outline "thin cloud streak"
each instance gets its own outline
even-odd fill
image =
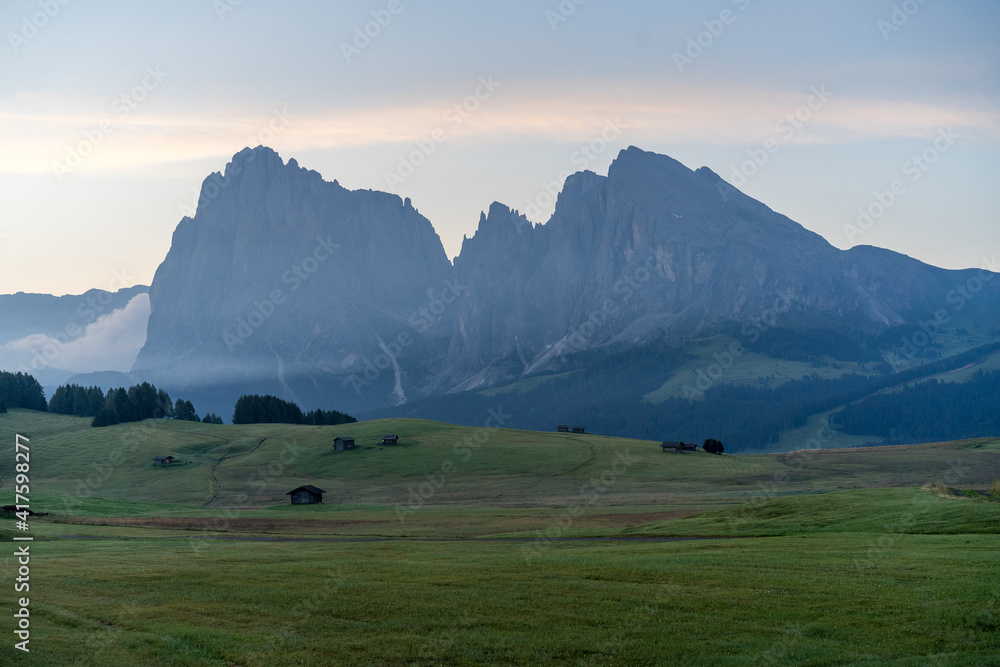
[[[608,119],[620,118],[628,127],[628,138],[634,143],[696,143],[754,145],[773,133],[776,123],[805,103],[811,91],[783,92],[752,90],[711,93],[638,94],[624,87],[595,101],[589,94],[542,96],[527,92],[499,92],[456,124],[457,115],[448,113],[459,100],[443,99],[410,106],[343,111],[286,111],[293,119],[268,142],[267,116],[178,114],[135,114],[119,123],[85,161],[80,172],[125,172],[161,164],[231,155],[247,144],[269,143],[287,151],[341,148],[407,143],[427,138],[434,129],[446,129],[450,140],[491,142],[517,139],[574,142],[589,141]],[[931,135],[937,128],[953,126],[992,140],[1000,137],[1000,111],[956,102],[952,105],[880,100],[841,96],[834,89],[831,99],[791,141],[797,144],[832,144]],[[15,112],[0,110],[0,141],[6,147],[0,158],[0,174],[53,174],[53,163],[63,160],[68,147],[84,139],[83,132],[97,126],[103,118],[42,111]]]

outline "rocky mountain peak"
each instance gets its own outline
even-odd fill
[[[182,220],[150,290],[149,336],[135,367],[165,373],[173,380],[161,384],[229,382],[245,391],[280,394],[305,405],[365,409],[438,393],[492,385],[528,374],[566,368],[573,353],[716,333],[761,317],[780,295],[792,302],[790,326],[857,327],[879,331],[926,316],[924,305],[953,279],[948,273],[877,248],[846,252],[725,183],[707,167],[693,171],[672,158],[630,147],[617,156],[605,177],[586,170],[567,177],[549,222],[534,226],[518,212],[497,201],[480,215],[478,228],[451,264],[430,222],[406,198],[370,190],[350,191],[264,146],[238,152],[223,172],[206,178],[195,218]]]

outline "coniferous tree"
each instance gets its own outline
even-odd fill
[[[168,393],[163,390],[157,390],[157,406],[154,418],[166,418],[171,416],[172,408],[172,401]]]
[[[192,403],[183,399],[178,398],[174,406],[174,419],[186,421],[200,421],[197,415],[194,407]]]
[[[0,371],[0,397],[9,409],[18,408],[40,411],[47,411],[47,404],[42,387],[33,376],[21,372],[13,373]]]
[[[109,400],[106,406],[97,412],[91,423],[91,427],[103,427],[112,426],[120,423],[113,401]]]
[[[113,405],[117,414],[119,422],[124,423],[128,423],[138,421],[138,415],[135,407],[129,399],[127,391],[123,388],[119,388],[112,391],[110,401]]]
[[[105,404],[105,396],[103,391],[100,387],[94,386],[88,391],[89,407],[88,405],[89,415],[95,415]]]
[[[92,416],[88,414],[90,410],[90,401],[87,392],[83,387],[77,386],[74,392],[72,413],[74,416],[81,417]]]
[[[68,391],[67,386],[61,386],[56,389],[50,401],[48,407],[48,411],[58,414],[66,414],[65,410],[66,398]]]

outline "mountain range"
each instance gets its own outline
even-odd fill
[[[14,371],[41,361],[35,373],[46,386],[66,381],[106,386],[148,381],[195,402],[199,409],[229,415],[239,394],[276,394],[303,407],[345,410],[361,416],[420,416],[476,425],[489,410],[513,409],[512,426],[547,429],[556,423],[585,422],[605,433],[646,437],[724,434],[748,447],[772,443],[840,405],[932,372],[1000,368],[1000,280],[986,270],[945,271],[883,248],[860,246],[845,251],[737,190],[705,166],[695,171],[668,157],[631,147],[618,154],[605,177],[586,170],[567,177],[550,220],[540,225],[497,201],[481,214],[477,230],[451,262],[431,222],[406,198],[371,190],[350,190],[263,146],[238,152],[224,170],[205,178],[195,215],[181,220],[151,286],[65,297],[19,294],[0,297],[0,361]],[[130,370],[120,361],[142,345]],[[37,356],[52,347],[52,359]]]
[[[501,203],[491,205],[452,263],[433,227],[408,198],[371,190],[349,190],[263,146],[238,152],[224,170],[205,179],[195,217],[182,219],[151,285],[148,334],[132,373],[193,397],[204,406],[225,414],[237,395],[248,392],[274,393],[309,407],[334,407],[364,414],[411,410],[429,399],[512,387],[520,392],[571,373],[579,385],[589,369],[632,351],[644,368],[660,366],[635,400],[649,402],[648,391],[669,383],[676,370],[700,357],[684,342],[720,339],[711,356],[769,344],[768,358],[795,357],[814,366],[886,372],[995,340],[1000,319],[1000,282],[989,272],[942,270],[889,250],[863,246],[844,251],[729,185],[707,167],[693,171],[673,159],[631,147],[620,153],[605,177],[586,170],[568,177],[549,221],[538,225]],[[587,397],[554,402],[553,412],[586,416]],[[966,284],[978,288],[958,309],[953,295]],[[924,342],[916,333],[936,321]]]

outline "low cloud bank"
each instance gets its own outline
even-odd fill
[[[101,317],[86,327],[83,335],[66,343],[44,334],[33,334],[0,346],[0,369],[11,371],[31,371],[49,367],[58,368],[77,373],[86,373],[104,371],[129,371],[146,339],[147,326],[150,310],[148,294],[140,294],[130,300],[126,306]]]

